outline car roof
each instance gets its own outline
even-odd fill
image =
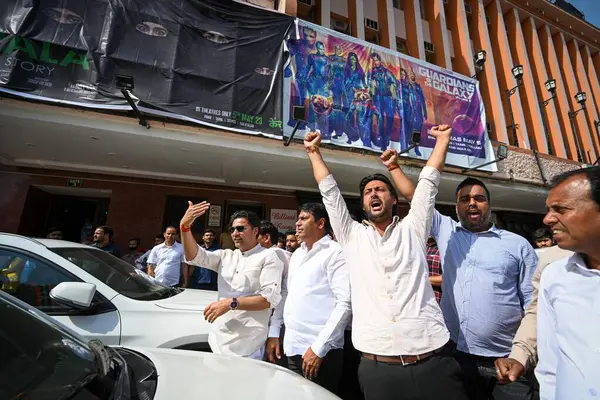
[[[7,233],[0,233],[0,236],[8,237],[12,237],[16,239],[26,240],[48,248],[91,248],[91,246],[69,241],[61,240],[50,239],[40,238],[32,238],[20,235],[13,234]]]

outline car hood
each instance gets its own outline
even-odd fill
[[[223,400],[237,399],[252,400],[303,400],[307,399],[320,400],[335,400],[339,398],[316,384],[286,369],[266,362],[231,356],[218,355],[210,353],[165,349],[133,348],[131,349],[143,354],[153,362],[157,370],[158,378],[155,399],[200,399]]]
[[[164,299],[155,301],[155,305],[161,308],[173,310],[200,311],[203,311],[207,305],[217,300],[217,292],[213,291],[186,289],[174,296]]]

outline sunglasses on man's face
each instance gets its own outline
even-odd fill
[[[238,233],[243,233],[246,229],[246,227],[244,226],[237,226],[235,227],[229,227],[229,233],[231,234],[235,231],[240,232]]]

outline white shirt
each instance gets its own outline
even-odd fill
[[[264,346],[267,339],[268,327],[272,309],[278,305],[281,299],[281,284],[283,264],[274,250],[258,245],[252,249],[243,253],[239,249],[233,250],[225,249],[209,252],[199,246],[197,255],[189,264],[211,269],[219,273],[218,284],[218,299],[246,297],[259,295],[265,298],[270,304],[270,308],[258,311],[232,310],[217,318],[213,324],[213,328],[209,335],[209,344],[214,353],[231,355],[248,356],[254,353]]]
[[[541,278],[538,305],[538,354],[539,360],[535,373],[540,385],[540,399],[545,400],[598,399],[600,395],[600,271],[588,269],[581,255],[576,254],[571,257],[554,262],[545,269]]]
[[[176,242],[171,246],[167,246],[165,242],[152,248],[146,264],[151,264],[155,265],[154,274],[155,272],[155,280],[168,286],[173,286],[179,284],[181,271],[181,264],[184,263],[183,247],[180,243]]]
[[[429,236],[440,174],[437,169],[425,166],[421,172],[408,215],[401,222],[397,216],[381,236],[369,223],[359,223],[352,220],[337,184],[331,175],[322,180],[319,186],[334,232],[342,247],[350,272],[352,307],[352,340],[355,348],[362,352],[385,356],[402,355],[418,355],[441,348],[449,341],[449,334],[429,280],[428,266],[426,260],[426,243]]]
[[[276,311],[283,309],[283,322],[286,328],[284,339],[284,352],[287,356],[304,355],[310,346],[317,357],[324,358],[330,349],[341,349],[344,345],[344,330],[351,316],[349,276],[341,246],[327,235],[314,244],[309,251],[304,243],[293,253],[290,262],[287,284],[287,297],[284,304],[280,303]],[[282,321],[274,315],[269,333],[269,337],[278,337]]]

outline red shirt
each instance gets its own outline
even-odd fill
[[[442,269],[439,252],[437,245],[432,245],[431,247],[428,243],[427,250],[426,259],[428,264],[430,276],[437,276],[442,275]],[[440,302],[442,293],[441,288],[434,286],[433,287],[437,302]]]

